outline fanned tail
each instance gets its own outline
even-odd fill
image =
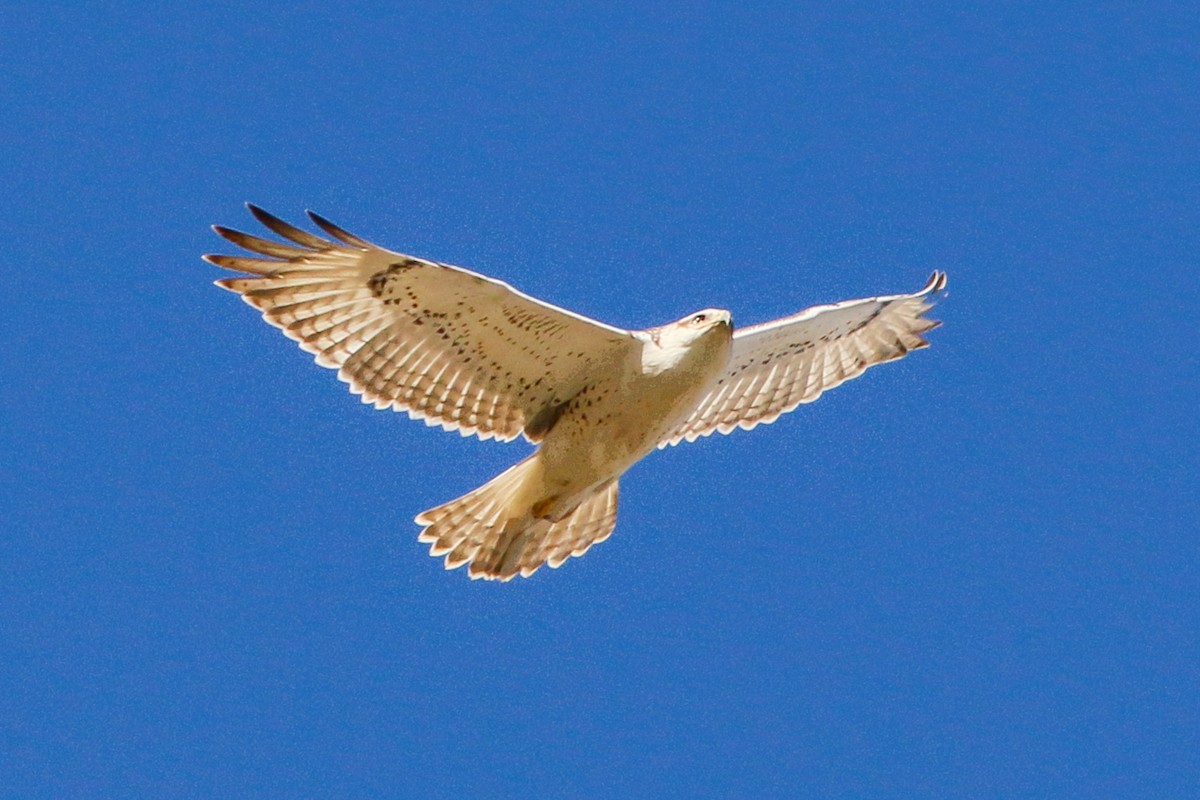
[[[608,539],[616,523],[618,485],[616,480],[598,486],[580,502],[573,511],[557,521],[533,516],[532,511],[541,486],[540,462],[531,456],[477,489],[451,502],[424,512],[415,519],[425,527],[418,540],[431,544],[430,555],[445,556],[445,567],[451,569],[467,564],[470,577],[507,581],[519,574],[524,577],[531,575],[545,563],[556,569],[570,557],[583,555],[594,543]]]

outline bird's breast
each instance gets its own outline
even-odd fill
[[[580,401],[571,403],[541,447],[554,472],[580,471],[591,477],[613,477],[619,475],[655,448],[660,440],[689,416],[723,372],[729,353],[728,343],[712,346],[672,368],[651,375],[642,370],[640,363],[631,363],[590,385]]]

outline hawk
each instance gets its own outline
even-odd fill
[[[522,436],[539,446],[532,454],[474,491],[417,515],[420,537],[449,570],[467,564],[470,577],[503,580],[530,575],[545,563],[555,568],[610,536],[616,524],[619,479],[632,465],[657,448],[768,423],[876,364],[892,361],[929,344],[922,335],[941,324],[925,317],[947,277],[936,270],[919,292],[820,305],[779,320],[735,330],[730,312],[710,307],[659,327],[633,331],[607,325],[526,295],[503,282],[462,268],[386,250],[348,232],[312,212],[308,216],[327,236],[314,235],[249,204],[250,213],[283,242],[214,226],[216,233],[254,255],[205,255],[209,263],[253,276],[217,280],[217,285],[237,293],[276,327],[378,409],[391,408],[460,434],[507,441]]]

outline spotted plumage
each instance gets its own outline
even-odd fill
[[[428,424],[486,439],[510,440],[522,435],[540,447],[527,458],[469,494],[418,515],[422,541],[451,568],[466,564],[470,576],[503,580],[534,573],[543,563],[555,567],[609,536],[615,526],[619,477],[654,448],[765,423],[876,365],[928,345],[922,335],[939,324],[924,317],[946,277],[936,272],[920,292],[815,307],[788,318],[735,331],[728,311],[708,308],[670,324],[642,331],[625,331],[539,301],[497,280],[456,267],[384,250],[311,213],[311,218],[330,238],[314,235],[250,205],[251,213],[283,242],[215,226],[217,233],[255,256],[207,255],[210,263],[253,276],[217,281],[261,311],[265,320],[280,329],[376,408],[402,410]]]

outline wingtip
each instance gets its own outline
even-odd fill
[[[247,273],[258,278],[275,278],[279,276],[278,268],[280,262],[272,260],[257,259],[239,256],[216,254],[206,254],[201,257],[206,262],[227,270]]]
[[[930,275],[922,289],[909,296],[923,298],[927,298],[936,293],[941,292],[945,289],[947,282],[947,273],[940,270],[934,270]]]
[[[311,209],[306,209],[305,213],[311,221],[326,233],[346,244],[359,247],[369,247],[369,243],[357,236],[347,231]]]
[[[305,209],[306,216],[315,224],[330,233],[330,228],[337,229],[337,226],[321,215],[310,209]]]
[[[215,224],[210,226],[213,232],[222,238],[236,244],[239,237],[244,237],[244,234],[236,230],[220,225]]]
[[[220,254],[205,254],[201,257],[206,262],[225,269],[244,271],[240,266],[240,262],[246,260],[239,256],[226,255]]]
[[[255,219],[261,224],[269,228],[271,227],[271,222],[277,220],[277,218],[258,205],[247,200],[244,204],[246,208]]]
[[[282,222],[282,220],[254,203],[246,202],[246,207],[255,219],[269,228],[272,227],[272,223]]]
[[[252,203],[247,202],[246,206],[256,220],[272,231],[286,238],[293,238],[288,234],[295,233],[311,236],[293,226],[281,218]]]
[[[292,225],[252,203],[247,202],[246,207],[258,222],[271,231],[283,238],[310,250],[321,251],[334,247],[334,243]]]

